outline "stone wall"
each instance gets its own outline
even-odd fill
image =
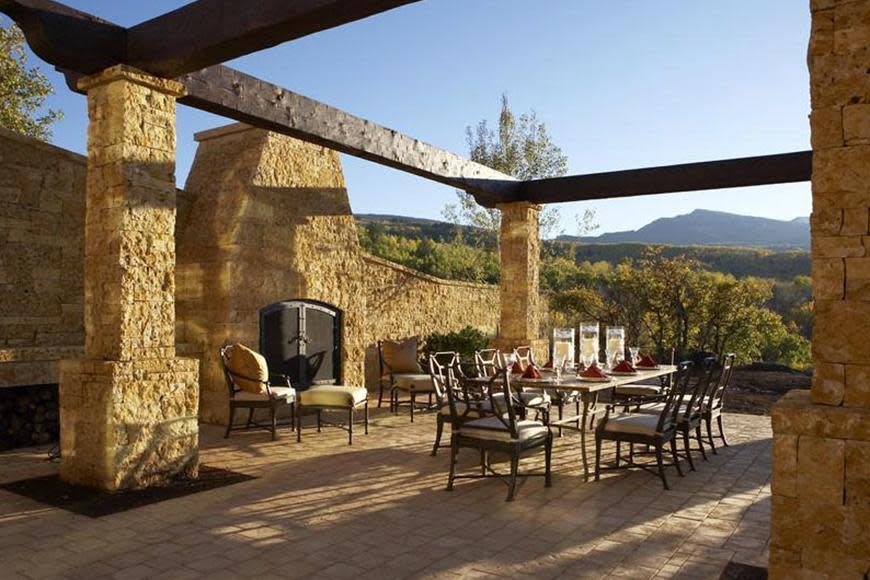
[[[0,292],[3,298],[0,302],[0,387],[7,386],[57,383],[57,360],[82,355],[84,340],[83,309],[83,262],[85,157],[0,128]]]
[[[498,288],[490,285],[442,280],[370,255],[363,255],[363,272],[365,281],[366,383],[371,390],[378,384],[378,365],[376,349],[376,340],[401,338],[434,332],[449,332],[471,325],[490,335],[496,335],[499,318],[499,299]]]
[[[870,2],[849,0],[813,0],[809,63],[811,76],[813,171],[812,255],[815,309],[813,348],[815,371],[811,392],[791,392],[773,410],[774,454],[770,571],[773,578],[866,578],[870,571],[870,341],[866,338],[870,322],[870,253],[866,250],[870,239],[870,76],[867,69],[870,58]]]

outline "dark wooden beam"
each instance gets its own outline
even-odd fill
[[[217,66],[178,77],[188,92],[178,102],[265,129],[303,140],[465,190],[473,194],[480,203],[487,205],[514,199],[520,183],[510,176],[359,117],[224,66]]]
[[[199,0],[130,28],[127,43],[127,63],[158,76],[170,78],[217,64],[289,41],[375,15],[420,0]]]
[[[0,10],[12,19],[23,31],[30,47],[40,58],[58,67],[73,70],[85,74],[92,74],[123,61],[126,32],[124,28],[59,3],[47,0],[0,0]]]
[[[536,203],[551,203],[589,200],[752,186],[809,181],[812,173],[812,151],[800,152],[694,163],[526,181],[522,183],[517,197]]]

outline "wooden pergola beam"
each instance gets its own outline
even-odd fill
[[[155,75],[170,78],[220,63],[324,30],[336,27],[421,0],[199,0],[128,29],[126,63]]]
[[[812,173],[812,150],[790,153],[683,164],[527,181],[522,183],[518,193],[518,198],[536,203],[552,203],[589,200],[729,188],[809,181]]]

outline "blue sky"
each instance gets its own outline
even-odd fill
[[[506,92],[515,111],[535,109],[567,156],[572,174],[803,150],[809,148],[809,95],[805,58],[810,19],[807,3],[794,0],[611,0],[426,0],[415,4],[233,61],[232,66],[436,145],[466,154],[464,128],[484,118],[496,119],[501,92]],[[602,232],[637,228],[658,217],[671,216],[702,208],[784,219],[809,215],[811,205],[809,183],[679,194],[561,205],[564,233],[575,233],[574,215],[589,206],[596,208]],[[343,161],[352,207],[358,213],[385,213],[438,218],[444,205],[455,199],[454,189],[344,155]],[[54,143],[82,153],[85,149],[86,113],[84,98],[69,92],[51,67],[43,67],[58,89],[49,106],[63,108],[67,117],[54,129]],[[185,4],[180,1],[69,0],[69,4],[127,26]],[[224,124],[227,120],[181,106],[178,115],[178,182],[183,185],[195,152],[194,132]]]

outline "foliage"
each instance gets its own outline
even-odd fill
[[[481,331],[470,326],[467,326],[458,332],[438,333],[433,333],[425,339],[425,347],[428,354],[439,352],[458,352],[460,356],[460,360],[466,363],[473,361],[475,351],[488,348],[489,344],[489,337]]]
[[[37,113],[42,107],[46,97],[53,93],[53,89],[47,78],[36,68],[26,68],[25,35],[14,25],[7,28],[0,26],[0,126],[30,137],[47,140],[51,137],[51,125],[62,118],[62,111],[48,109],[42,116]]]
[[[497,130],[492,129],[486,120],[482,120],[475,128],[467,127],[466,136],[470,159],[506,174],[525,180],[564,176],[567,172],[567,158],[558,146],[553,143],[543,122],[539,121],[534,111],[516,116],[510,108],[506,95],[502,95],[502,103]],[[457,190],[457,203],[446,205],[442,213],[446,220],[456,224],[465,224],[478,228],[479,238],[470,241],[491,245],[497,236],[500,223],[500,210],[479,206],[471,195]],[[547,238],[557,233],[560,217],[559,211],[551,206],[542,210],[540,217],[540,229],[542,237]],[[587,209],[578,221],[581,233],[587,233],[594,224],[594,210]]]

